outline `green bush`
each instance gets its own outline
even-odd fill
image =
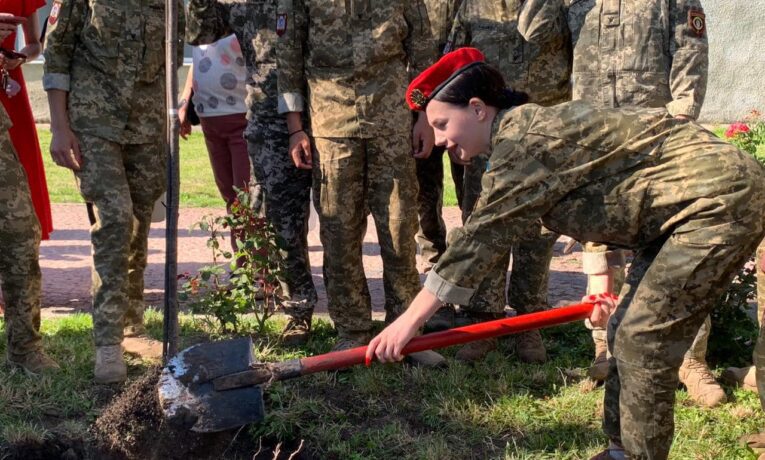
[[[203,267],[195,274],[183,273],[179,278],[183,281],[179,293],[179,300],[190,308],[192,313],[202,315],[207,323],[211,332],[223,334],[240,332],[240,317],[244,314],[252,314],[256,320],[258,332],[263,334],[268,319],[277,309],[277,300],[275,295],[282,264],[280,252],[283,245],[270,224],[254,210],[251,194],[244,190],[238,192],[238,198],[231,207],[231,212],[221,217],[206,216],[192,227],[211,233],[206,243],[212,252],[213,264]],[[228,231],[237,236],[237,250],[233,252],[223,249],[221,245],[227,245],[227,235]]]

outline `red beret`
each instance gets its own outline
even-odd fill
[[[476,48],[464,47],[448,53],[441,57],[436,63],[432,65],[415,78],[409,85],[406,95],[406,99],[410,108],[415,111],[423,110],[429,100],[449,82],[465,70],[486,60],[483,53]]]

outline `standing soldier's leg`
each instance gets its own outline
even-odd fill
[[[507,255],[489,272],[476,291],[469,305],[462,306],[461,309],[472,322],[482,322],[501,318],[505,316],[507,272],[510,257],[509,250]],[[462,219],[463,223],[469,218],[482,191],[481,180],[488,163],[488,159],[485,155],[473,158],[470,165],[464,168],[463,196]],[[487,339],[469,343],[463,346],[455,355],[456,359],[467,362],[481,359],[489,352],[497,347],[497,339]]]
[[[765,340],[762,336],[763,314],[765,311],[765,273],[760,262],[765,254],[765,240],[763,240],[757,248],[755,256],[756,283],[757,301],[757,319],[759,327],[759,333],[753,354],[755,365],[743,368],[733,367],[728,368],[721,374],[721,380],[732,385],[737,385],[749,391],[758,391],[764,410],[765,410],[765,400],[763,397],[763,393],[758,390],[758,382],[763,382],[765,385],[765,374],[761,377],[756,375],[756,365],[759,357],[761,365],[765,365]],[[765,447],[765,436],[763,438],[763,447]]]
[[[125,324],[124,335],[129,338],[122,343],[126,351],[138,354],[146,358],[160,359],[162,354],[161,342],[145,338],[145,327],[143,321],[145,306],[143,297],[144,287],[144,276],[148,254],[148,240],[154,204],[166,189],[166,153],[164,143],[159,141],[149,144],[133,144],[125,146],[125,171],[131,197],[133,222],[130,238],[130,248],[128,266],[128,305],[125,315]]]
[[[672,442],[674,427],[673,414],[679,367],[696,334],[713,306],[713,302],[726,288],[727,284],[754,249],[763,229],[752,222],[729,227],[730,235],[717,235],[731,241],[735,235],[742,244],[701,244],[709,239],[709,230],[693,228],[696,223],[691,223],[688,229],[679,228],[674,235],[637,254],[620,297],[619,307],[609,322],[609,347],[613,354],[613,366],[607,378],[604,417],[604,429],[614,444],[623,446],[630,459],[666,459]],[[755,235],[743,235],[754,230]]]
[[[93,259],[93,299],[94,337],[96,348],[95,380],[99,383],[110,383],[124,381],[126,377],[126,369],[121,346],[123,338],[124,316],[128,306],[128,269],[131,237],[133,233],[133,207],[125,167],[123,146],[114,142],[82,133],[77,133],[83,158],[82,169],[76,173],[81,193],[85,201],[92,203],[96,222],[91,227],[91,236]]]
[[[366,142],[358,139],[338,138],[314,138],[313,169],[314,203],[320,219],[320,237],[324,249],[323,270],[328,302],[328,310],[340,337],[334,349],[343,349],[367,343],[371,338],[371,300],[362,264],[362,246],[366,228],[367,208],[365,180],[365,170]],[[416,272],[414,265],[414,236],[416,221],[413,221],[411,234],[412,268]],[[410,201],[414,214],[415,194]]]
[[[452,179],[455,189],[455,193],[457,201],[458,206],[461,210],[463,209],[464,191],[464,185],[465,167],[452,161],[450,157],[450,167]]]
[[[507,294],[508,304],[520,314],[543,311],[548,307],[547,297],[550,265],[553,255],[553,249],[559,235],[546,229],[540,224],[530,231],[530,237],[522,239],[512,248],[513,260],[509,286]],[[514,335],[516,351],[520,360],[527,363],[542,363],[546,361],[546,351],[539,330],[533,330]]]
[[[260,191],[266,217],[284,242],[281,253],[284,266],[280,282],[282,290],[282,306],[289,319],[281,337],[287,345],[299,345],[305,343],[310,331],[313,312],[318,299],[312,276],[308,251],[308,220],[310,205],[311,171],[296,168],[288,155],[288,138],[282,129],[264,126],[257,130],[257,137],[248,140],[248,150],[254,173],[254,193]]]
[[[4,254],[0,259],[0,279],[5,307],[5,317],[7,346],[6,351],[8,363],[22,368],[31,373],[37,373],[58,368],[57,364],[42,351],[42,340],[39,332],[40,322],[41,274],[38,260],[39,256],[40,227],[33,208],[26,176],[13,148],[7,131],[0,132],[0,243],[3,247]]]
[[[597,243],[585,242],[583,246],[583,271],[587,278],[586,295],[602,293],[602,287],[596,285],[593,275],[605,274],[609,272],[613,281],[612,292],[616,294],[621,291],[625,275],[625,259],[623,251],[619,250],[610,251],[606,245]],[[588,371],[588,376],[597,381],[605,381],[609,371],[609,353],[605,328],[592,328],[592,336],[595,347],[595,357]]]
[[[419,247],[420,257],[420,271],[424,273],[430,270],[446,249],[446,228],[442,216],[444,175],[443,170],[443,147],[434,147],[433,151],[428,159],[415,160],[416,166],[417,179],[419,190],[417,197],[419,228],[416,238]]]
[[[409,138],[402,136],[369,139],[367,143],[366,157],[367,161],[368,205],[375,222],[383,265],[383,278],[385,297],[386,323],[392,322],[407,308],[419,291],[421,286],[416,266],[415,236],[417,229],[417,183],[415,161],[409,154]],[[410,354],[407,359],[417,364],[428,366],[439,366],[445,364],[444,358],[432,350]]]

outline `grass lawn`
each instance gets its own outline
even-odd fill
[[[223,203],[215,184],[203,136],[198,130],[191,134],[188,140],[180,140],[181,151],[180,156],[181,182],[180,206],[185,207],[223,207]],[[59,167],[53,163],[49,153],[51,135],[49,130],[41,128],[38,132],[42,151],[51,202],[56,203],[81,203],[82,199],[77,189],[73,174],[69,170]],[[444,160],[445,165],[444,169],[445,177],[444,206],[456,206],[457,202],[448,159],[445,154]]]
[[[396,365],[375,365],[346,372],[319,374],[292,381],[275,383],[265,390],[266,420],[238,432],[237,443],[250,446],[208,458],[252,458],[259,445],[267,455],[256,458],[272,458],[280,442],[284,459],[303,441],[302,458],[361,459],[405,458],[420,459],[587,459],[604,447],[606,440],[600,430],[603,388],[594,388],[583,376],[593,350],[587,330],[579,323],[543,331],[550,359],[545,365],[524,365],[515,360],[510,340],[483,362],[467,366],[451,359],[448,370],[425,370]],[[93,440],[92,427],[97,417],[122,388],[118,386],[99,386],[92,383],[93,352],[90,316],[79,314],[43,321],[44,345],[65,369],[58,374],[35,379],[5,368],[0,369],[0,457],[24,454],[31,458],[33,445],[72,446],[77,453]],[[684,390],[677,393],[675,439],[671,459],[755,459],[754,455],[737,445],[737,437],[764,427],[765,418],[755,394],[727,388],[732,401],[714,410],[698,409],[690,403]],[[303,349],[284,349],[278,345],[277,332],[284,323],[278,318],[272,321],[268,334],[254,337],[258,360],[277,361],[328,351],[335,339],[330,325],[321,320],[314,322],[315,338]],[[184,316],[181,327],[184,346],[203,338],[202,323]],[[146,315],[151,335],[161,335],[160,314],[150,310]],[[147,363],[129,359],[129,378],[136,379],[149,368]],[[118,434],[141,445],[143,439],[132,431]],[[4,330],[0,328],[0,352],[4,352],[5,341]],[[446,355],[451,358],[455,349],[447,349]]]

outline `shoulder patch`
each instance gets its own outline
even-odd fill
[[[60,9],[61,5],[61,0],[55,0],[51,8],[48,20],[49,24],[52,25],[56,23]]]
[[[287,28],[287,14],[278,14],[276,20],[276,32],[278,36],[281,36],[286,32]]]
[[[696,9],[690,9],[688,12],[688,24],[690,28],[697,36],[702,37],[704,34],[706,25],[705,24],[705,15],[703,11]]]

